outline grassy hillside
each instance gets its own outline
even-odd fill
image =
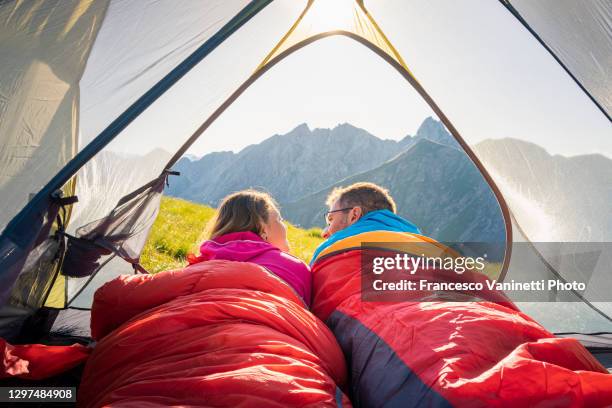
[[[207,223],[214,214],[214,209],[207,206],[193,203],[185,200],[168,197],[163,197],[158,218],[154,224],[150,235],[141,257],[141,263],[147,270],[154,273],[164,270],[179,268],[186,264],[186,257],[188,253],[198,254],[198,246],[205,238],[203,233]],[[288,227],[288,237],[291,247],[292,254],[308,262],[314,250],[322,240],[320,234],[322,230],[315,228],[304,230],[287,223]]]

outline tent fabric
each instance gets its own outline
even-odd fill
[[[10,300],[0,308],[0,336],[11,341],[18,337],[26,319],[36,312],[44,303],[45,298],[52,288],[54,276],[58,274],[61,259],[58,255],[58,249],[62,248],[62,242],[57,232],[60,225],[65,225],[66,215],[62,211],[61,198],[53,199],[46,212],[40,215],[41,222],[40,231],[29,237],[29,242],[25,248],[9,238],[0,238],[0,246],[1,262],[6,266],[0,275],[0,305],[6,299]]]
[[[0,4],[0,52],[2,56],[0,67],[0,157],[0,194],[2,201],[0,208],[0,228],[4,229],[6,225],[39,189],[71,159],[78,149],[79,85],[92,47],[108,6],[108,1],[72,0],[67,1],[53,0],[49,1],[19,2],[10,1]]]
[[[0,132],[3,136],[0,142],[0,195],[2,202],[0,209],[0,228],[4,229],[6,225],[39,189],[70,160],[77,151],[79,102],[81,93],[78,85],[86,66],[95,38],[108,6],[108,1],[85,1],[17,2],[11,1],[0,4],[0,52],[4,56],[0,65]],[[3,253],[0,298],[3,304],[10,296],[13,303],[12,311],[21,306],[30,312],[39,308],[57,267],[52,241],[40,243],[50,234],[58,209],[54,203],[36,214],[27,227],[28,240],[4,237],[0,246]],[[1,332],[11,337],[16,333],[9,333],[19,327],[23,317],[21,311]],[[16,280],[18,288],[9,293]]]
[[[91,275],[99,264],[96,263],[98,257],[89,262],[93,269],[88,270],[84,258],[102,251],[101,255],[114,253],[129,263],[135,266],[139,265],[140,254],[146,242],[148,234],[159,211],[161,196],[167,177],[166,173],[130,195],[123,198],[108,216],[83,226],[78,229],[75,237],[68,237],[68,247],[65,255],[63,273],[67,276],[74,276],[79,277]],[[91,246],[97,247],[98,251],[91,249]]]
[[[318,35],[330,32],[344,32],[353,33],[373,44],[405,68],[409,70],[402,58],[389,41],[365,8],[362,1],[346,0],[338,0],[333,2],[325,1],[308,1],[305,8],[291,28],[260,64],[259,69],[264,66],[287,50],[303,41]]]
[[[536,242],[528,245],[519,225],[514,224],[515,246],[515,256],[511,257],[509,266],[505,278],[508,281],[514,280],[524,282],[532,280],[559,280],[585,282],[586,290],[579,292],[564,292],[556,293],[548,291],[530,295],[530,302],[523,299],[520,303],[521,309],[542,324],[549,330],[556,333],[571,332],[604,332],[612,330],[610,318],[612,314],[612,304],[607,301],[612,285],[609,278],[609,266],[612,261],[612,245],[608,242]],[[542,262],[542,257],[546,259],[547,263]]]
[[[349,400],[338,389],[346,384],[346,369],[343,356],[331,332],[305,308],[295,292],[283,281],[259,266],[248,263],[216,260],[198,263],[183,269],[151,275],[123,276],[108,283],[96,292],[92,313],[92,337],[98,341],[86,365],[78,395],[80,406],[97,406],[119,404],[127,406],[160,405],[267,406],[271,407],[300,406],[350,406]]]
[[[92,287],[84,295],[83,292],[101,270],[111,262],[126,261],[121,271],[131,266],[134,272],[148,273],[140,264],[140,254],[145,244],[150,230],[158,214],[162,192],[169,174],[165,173],[118,201],[116,207],[105,217],[83,226],[76,231],[75,236],[64,234],[67,242],[62,265],[62,275],[70,280],[57,282],[54,286],[59,287],[58,291],[64,294],[64,307],[79,303],[81,295],[87,298],[91,298]],[[47,300],[46,305],[53,301],[52,297],[58,294],[52,292]],[[84,304],[89,307],[89,302]]]
[[[91,339],[91,330],[90,326],[91,314],[91,310],[89,309],[65,308],[67,309],[55,309],[57,316],[51,323],[51,328],[48,330],[52,333],[69,333],[72,335],[87,339]]]
[[[67,233],[74,234],[79,228],[108,216],[119,200],[161,174],[172,152],[242,84],[299,45],[327,35],[345,34],[372,48],[422,86],[460,132],[464,142],[498,188],[525,240],[559,242],[575,239],[585,242],[609,241],[611,229],[597,216],[607,211],[609,178],[605,172],[588,174],[578,182],[572,176],[585,171],[584,161],[601,163],[596,155],[567,158],[572,166],[570,172],[553,153],[558,143],[577,139],[570,131],[548,139],[537,130],[568,115],[547,108],[546,91],[534,84],[533,49],[514,49],[503,39],[529,36],[538,48],[542,48],[500,2],[464,3],[446,0],[434,3],[387,0],[383,2],[322,1],[301,2],[277,0],[264,7],[162,95],[154,86],[248,7],[255,5],[245,0],[195,2],[123,1],[82,2],[1,2],[2,38],[0,51],[12,62],[0,66],[0,129],[29,150],[27,157],[44,157],[26,162],[2,142],[0,150],[16,159],[6,171],[0,189],[11,210],[0,214],[0,229],[10,222],[18,226],[4,231],[0,241],[3,300],[23,269],[27,257],[49,234],[57,214],[47,208],[47,197],[29,208],[28,219],[17,222],[14,216],[55,174],[57,180],[70,180],[64,189],[70,196],[74,190],[80,201],[71,207]],[[605,67],[610,55],[609,6],[598,0],[593,0],[580,12],[567,3],[541,2],[536,7],[521,1],[509,1],[595,98],[601,100],[609,87]],[[89,308],[95,288],[119,274],[131,272],[132,266],[117,256],[105,255],[99,260],[100,270],[92,279],[56,276],[51,305]],[[579,330],[610,330],[610,301],[597,306],[593,297],[585,296],[586,301],[568,303],[565,314],[579,316],[566,325],[585,324]],[[490,135],[502,138],[500,129],[519,122],[523,131],[510,135],[528,143],[484,144],[470,129],[495,126]],[[610,140],[598,140],[584,131],[575,154],[610,151]],[[506,58],[469,58],[471,50],[495,49],[508,44]],[[4,321],[14,322],[37,308],[25,309],[12,304],[0,313]],[[129,106],[151,90],[158,98],[143,112],[144,104],[131,111]],[[500,104],[486,103],[502,84],[512,91],[512,98],[501,99]],[[499,25],[473,23],[473,16],[504,14]],[[46,102],[45,112],[20,104],[31,89],[34,103]],[[537,113],[520,111],[515,100],[538,101]],[[469,23],[469,30],[431,30],[441,24],[463,28]],[[112,130],[97,138],[118,117],[119,134]],[[63,166],[76,154],[92,159]],[[605,272],[592,276],[592,287],[605,280]],[[559,32],[577,32],[576,40],[568,41]],[[19,136],[13,126],[30,123]],[[47,272],[40,287],[46,287],[53,273]],[[156,125],[157,137],[148,138],[152,123]],[[591,61],[583,51],[597,47]],[[560,274],[571,281],[571,271],[561,270]],[[542,147],[534,155],[529,142]],[[460,31],[474,34],[463,38],[455,37]],[[545,255],[540,262],[543,267],[551,260]],[[3,189],[8,185],[18,186],[11,192]],[[50,93],[34,95],[42,87]],[[571,200],[587,195],[590,200]],[[48,61],[50,55],[64,59]],[[559,65],[547,54],[551,65]],[[14,87],[18,81],[29,86]],[[578,94],[568,96],[580,102]],[[586,45],[584,38],[595,39]],[[572,327],[557,327],[564,332]]]
[[[608,119],[612,121],[612,68],[610,68],[610,56],[612,52],[612,37],[609,32],[612,25],[612,5],[606,0],[595,0],[579,3],[569,0],[548,0],[535,2],[523,0],[503,0],[513,12],[529,26],[566,68],[568,71],[594,100]]]
[[[205,55],[210,52],[212,43],[217,43],[224,38],[212,38],[231,18],[237,16],[243,6],[247,5],[247,1],[230,1],[219,7],[219,2],[196,3],[185,2],[181,8],[168,3],[151,1],[146,4],[116,1],[95,3],[108,6],[108,14],[98,15],[96,22],[103,22],[99,38],[94,37],[97,31],[88,33],[97,44],[83,63],[88,62],[80,86],[81,106],[75,107],[75,117],[62,118],[73,130],[73,137],[81,139],[79,147],[74,142],[73,153],[84,150],[83,156],[88,156],[87,152],[98,151],[100,143],[107,143],[104,137],[91,144],[92,140],[121,113],[121,109],[126,110],[143,94],[154,101],[155,92],[146,92],[178,65],[183,73],[189,64],[179,64],[200,46],[206,44],[203,48]],[[59,16],[50,13],[50,9],[28,3],[21,7],[28,16],[33,15],[48,22],[51,30],[61,21],[55,21]],[[55,58],[70,64],[70,60],[62,59],[62,50],[72,50],[83,41],[78,38],[48,37],[56,42]],[[37,42],[39,37],[46,38],[50,34],[44,26],[38,28],[32,41]],[[81,17],[83,26],[88,29],[90,24],[83,16],[82,10],[78,10],[71,15],[76,21]],[[181,19],[185,26],[180,35],[171,35],[175,30],[176,19]],[[141,48],[145,40],[152,48],[148,52],[133,54],[132,50]],[[123,118],[114,122],[112,127],[115,131],[130,123]],[[132,15],[140,16],[139,24],[126,24],[125,17]],[[64,145],[55,132],[49,139],[49,143]],[[14,2],[5,2],[3,10],[12,15],[11,6]],[[100,104],[108,109],[96,110],[95,115],[90,115],[91,109]],[[70,16],[70,10],[58,5],[54,8]],[[77,162],[71,164],[72,173],[83,164]],[[26,30],[13,35],[28,38]],[[173,82],[168,80],[161,85],[169,86]],[[68,167],[62,174],[70,173]],[[26,29],[22,24],[17,30]],[[136,57],[136,64],[129,64]],[[39,57],[35,52],[28,55]],[[175,82],[178,76],[173,72]],[[86,4],[80,9],[88,9]]]
[[[56,307],[64,307],[79,295],[84,287],[97,274],[98,270],[116,255],[135,270],[146,272],[139,264],[139,256],[159,209],[159,202],[168,174],[162,176],[122,199],[114,210],[106,217],[84,226],[77,231],[77,236],[66,235],[61,232],[44,241],[31,252],[12,290],[10,300],[11,304],[22,307],[31,312],[50,303]],[[57,279],[60,261],[62,266],[62,277],[81,277],[68,288],[65,279]],[[65,250],[59,248],[66,248],[62,258],[57,255]],[[22,323],[24,315],[17,321]]]
[[[126,106],[126,110],[95,137],[92,143],[88,144],[84,150],[79,152],[81,163],[75,165],[76,171],[85,162],[112,140],[149,106],[159,98],[173,85],[185,75],[196,65],[213,51],[226,39],[269,2],[262,0],[249,3],[239,2],[228,3],[223,7],[216,7],[226,13],[234,7],[236,3],[245,3],[245,8],[239,11],[216,32],[211,32],[211,27],[207,27],[206,32],[211,35],[196,49],[175,67],[130,105]],[[167,19],[167,15],[161,14],[172,5],[166,4],[161,7],[152,7],[151,13],[153,18],[147,24],[153,24],[158,18]],[[148,159],[159,160],[149,171],[155,171],[160,172],[167,169],[158,167],[163,164],[163,160],[154,155]],[[217,13],[205,7],[206,19],[218,18]],[[162,25],[160,30],[160,26],[150,27],[158,35],[166,29],[173,30],[174,27],[166,27]],[[128,83],[138,80],[140,76],[148,76],[148,69],[133,78],[127,78]],[[193,46],[193,39],[189,38],[189,44],[181,44],[175,52],[179,54],[184,53],[180,48],[189,45]],[[180,9],[181,17],[185,17],[189,9]],[[194,12],[199,13],[203,12],[193,5],[189,8],[195,8]],[[110,161],[112,166],[119,163],[116,156],[114,161]],[[121,60],[117,61],[116,57],[111,61],[120,65]],[[113,26],[117,22],[111,21],[107,25]],[[149,179],[153,178],[155,174],[148,173]],[[102,212],[98,212],[98,217],[102,216]],[[151,154],[157,150],[153,147]],[[179,38],[184,42],[187,38]],[[90,209],[89,217],[93,216]],[[134,75],[130,71],[127,75]],[[120,78],[113,78],[115,82]],[[113,82],[114,86],[120,85]],[[197,36],[203,36],[199,32]],[[129,51],[124,48],[123,52]],[[114,32],[113,37],[118,33]]]
[[[264,1],[231,0],[202,2],[184,1],[179,3],[152,1],[146,3],[121,1],[112,3],[92,53],[81,84],[84,95],[82,99],[81,144],[85,147],[147,91],[199,49],[206,51],[205,62],[193,66],[193,57],[190,62],[192,67],[145,111],[136,118],[105,148],[77,172],[77,188],[80,192],[80,205],[75,210],[71,231],[87,223],[101,218],[110,212],[120,198],[160,175],[169,159],[191,132],[222,103],[223,99],[248,77],[261,59],[290,23],[281,22],[297,8],[294,4],[268,4]],[[235,57],[235,49],[241,49],[241,58],[228,66],[227,59]],[[155,134],[148,138],[150,123],[158,123]],[[260,40],[246,49],[243,44],[256,36]],[[261,18],[279,21],[262,27]],[[130,16],[139,16],[138,26],[129,23]],[[107,194],[108,200],[97,200],[98,194]],[[212,47],[222,33],[226,39]],[[246,16],[250,17],[253,24],[243,21]]]
[[[330,326],[348,359],[351,370],[351,400],[357,406],[381,406],[388,404],[407,406],[524,406],[542,403],[561,406],[608,406],[612,398],[612,378],[607,371],[577,340],[557,338],[510,303],[494,301],[483,292],[484,300],[467,302],[444,301],[440,293],[419,294],[427,297],[409,299],[402,302],[362,300],[363,258],[365,249],[355,249],[350,243],[345,249],[317,259],[313,267],[314,291],[313,312]],[[376,232],[371,232],[366,242],[377,242]],[[397,235],[395,242],[402,242],[401,233],[387,233]],[[417,275],[429,274],[426,270],[419,269]],[[428,271],[434,276],[442,271]]]

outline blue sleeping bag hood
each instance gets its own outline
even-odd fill
[[[376,231],[384,231],[405,232],[409,233],[422,234],[419,228],[411,222],[386,209],[369,212],[360,218],[357,222],[346,228],[335,233],[317,247],[310,262],[311,266],[321,252],[336,242],[348,237],[367,232]]]

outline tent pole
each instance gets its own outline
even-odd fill
[[[404,66],[389,55],[365,39],[350,32],[339,30],[317,34],[295,44],[273,58],[265,65],[256,71],[213,112],[206,120],[187,140],[169,161],[163,171],[168,171],[182,156],[188,149],[215,120],[247,89],[268,70],[288,56],[300,49],[318,40],[335,35],[342,35],[352,39],[362,44],[385,60],[395,68],[421,96],[440,119],[451,133],[481,173],[492,190],[499,204],[504,219],[506,236],[506,244],[504,260],[500,277],[502,281],[508,269],[512,248],[512,231],[511,216],[506,202],[500,191],[478,158],[463,139],[447,117],[420,84]]]
[[[512,5],[509,0],[498,0],[536,39],[556,61],[572,79],[577,85],[595,105],[606,117],[610,122],[612,119],[608,112],[603,107],[591,94],[574,75],[549,46],[544,41],[522,16]]]
[[[188,72],[211,53],[219,45],[272,1],[270,0],[253,0],[209,39],[130,106],[95,138],[69,161],[34,197],[8,224],[2,234],[10,239],[21,247],[27,247],[31,234],[32,220],[39,218],[44,212],[47,207],[51,194],[62,187],[80,168],[108,144],[124,129],[162,95]]]

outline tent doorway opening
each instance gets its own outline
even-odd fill
[[[276,197],[288,222],[303,229],[324,228],[325,198],[333,188],[361,181],[372,181],[388,189],[398,205],[398,213],[416,223],[426,235],[455,246],[471,245],[473,251],[487,253],[493,265],[491,273],[499,278],[504,257],[506,234],[502,212],[493,192],[468,156],[431,109],[418,94],[392,66],[358,42],[344,36],[330,36],[296,50],[251,83],[247,90],[234,98],[202,134],[173,168],[181,173],[181,177],[172,179],[166,194],[215,207],[226,194],[245,188],[260,188]],[[162,236],[155,238],[161,248],[165,246]],[[184,247],[179,253],[179,258],[187,251]]]

